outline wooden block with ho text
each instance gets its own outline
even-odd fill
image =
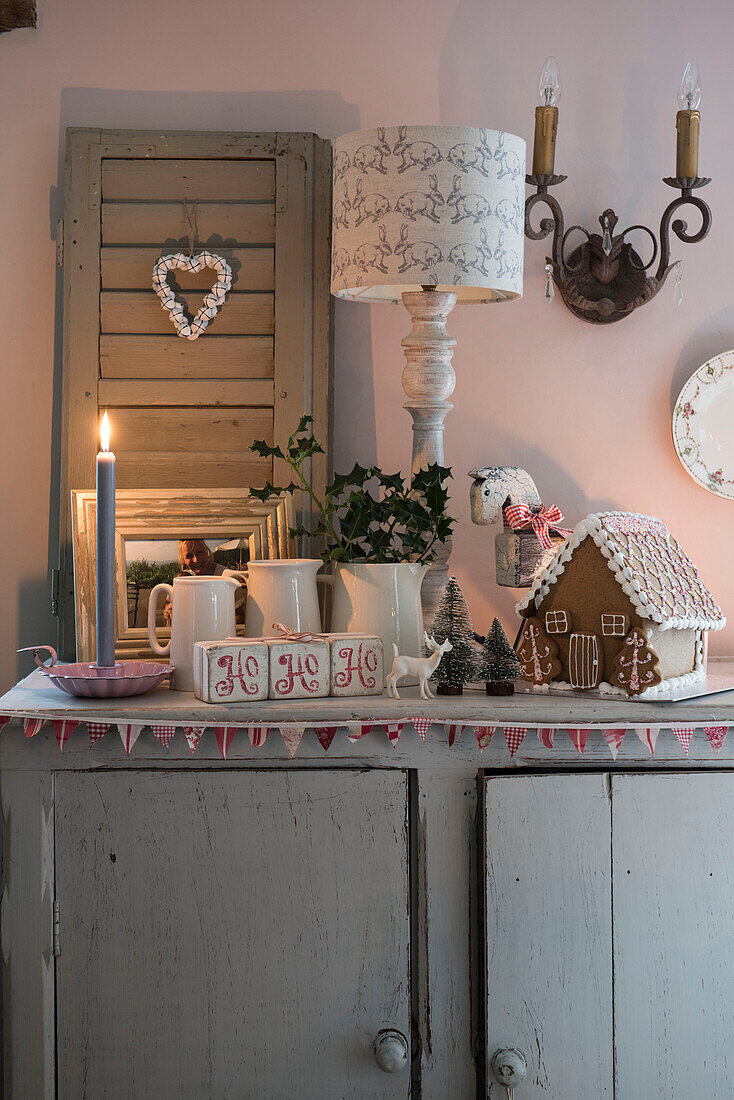
[[[268,641],[270,656],[270,679],[269,698],[274,699],[326,698],[330,691],[330,646],[326,638],[315,638],[310,641],[296,641],[285,639]]]
[[[194,644],[194,693],[197,698],[209,703],[265,700],[268,696],[269,678],[269,656],[267,643],[258,639],[228,639],[214,642],[199,642]]]
[[[385,680],[384,671],[383,646],[381,638],[371,634],[328,634],[331,650],[331,682],[330,695],[337,697],[379,695],[383,692]]]

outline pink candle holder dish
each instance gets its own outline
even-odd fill
[[[25,647],[17,652],[32,651],[38,668],[57,688],[73,696],[93,698],[120,698],[143,694],[157,686],[174,671],[173,666],[149,660],[130,660],[116,663],[114,667],[99,667],[94,663],[79,662],[67,664],[57,664],[57,654],[53,647],[46,645]],[[50,664],[44,664],[38,654],[43,649],[51,654]]]

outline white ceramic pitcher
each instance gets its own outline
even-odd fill
[[[272,636],[273,624],[277,622],[285,624],[290,630],[297,632],[311,631],[317,633],[321,631],[321,619],[316,584],[316,574],[323,563],[318,559],[275,559],[271,560],[251,560],[244,571],[238,574],[247,586],[247,600],[245,614],[245,637]]]
[[[334,632],[366,633],[380,636],[383,641],[386,672],[390,669],[393,657],[392,644],[396,644],[401,655],[423,656],[423,624],[420,594],[422,581],[429,566],[412,563],[354,563],[350,564],[338,564],[332,581],[334,592],[330,629]]]
[[[196,641],[215,641],[234,636],[236,631],[235,612],[235,593],[240,583],[231,576],[184,576],[175,578],[172,586],[165,583],[158,584],[151,591],[148,609],[148,636],[152,651],[161,656],[170,656],[170,663],[175,667],[170,686],[175,690],[193,691],[193,646]],[[172,607],[171,639],[165,646],[161,646],[156,636],[156,615],[159,594],[164,593],[171,597]]]

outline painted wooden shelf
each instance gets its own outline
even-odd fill
[[[398,722],[418,716],[428,717],[438,723],[538,725],[604,728],[628,725],[734,724],[734,691],[675,702],[662,701],[645,703],[634,700],[592,697],[581,693],[550,694],[520,691],[512,696],[488,696],[480,689],[467,689],[463,696],[420,700],[417,688],[402,688],[399,702],[386,696],[240,703],[207,704],[195,698],[192,693],[172,691],[165,685],[143,696],[105,701],[70,697],[49,683],[42,673],[36,670],[0,698],[0,714],[22,717],[60,717],[150,723],[221,725],[241,723],[327,725],[341,725],[351,722]],[[734,658],[711,661],[710,666],[718,678],[730,675],[734,684]]]

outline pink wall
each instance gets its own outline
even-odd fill
[[[47,593],[57,423],[53,411],[57,295],[53,235],[63,205],[59,186],[66,125],[257,130],[312,130],[331,138],[351,128],[412,122],[488,125],[515,131],[530,141],[538,72],[548,51],[560,62],[563,84],[557,166],[571,177],[561,190],[570,221],[592,222],[606,205],[614,205],[623,223],[656,223],[670,193],[659,178],[674,171],[674,116],[678,81],[689,55],[698,60],[704,85],[701,170],[715,178],[707,193],[716,220],[708,241],[684,250],[685,303],[676,308],[672,284],[634,317],[605,330],[576,321],[557,300],[551,307],[543,300],[544,245],[527,243],[525,297],[514,305],[456,308],[449,327],[457,339],[455,408],[446,421],[446,455],[455,472],[453,512],[459,518],[453,561],[479,629],[495,611],[510,620],[514,595],[493,585],[493,529],[471,526],[466,472],[476,464],[519,463],[532,471],[547,502],[558,503],[572,522],[596,508],[619,507],[654,513],[668,521],[730,615],[732,626],[712,640],[712,652],[734,652],[734,577],[730,568],[734,507],[696,487],[677,462],[670,439],[671,404],[686,377],[704,359],[734,345],[732,252],[734,208],[725,195],[734,164],[730,102],[734,7],[725,0],[618,0],[614,5],[565,0],[376,0],[362,5],[333,0],[124,1],[40,0],[40,27],[0,37],[3,100],[0,238],[3,243],[3,346],[0,360],[2,493],[0,678],[4,686],[16,677],[15,647],[55,637]],[[409,327],[403,309],[336,303],[336,466],[375,460],[392,469],[410,461],[410,420],[402,408],[400,340]]]

